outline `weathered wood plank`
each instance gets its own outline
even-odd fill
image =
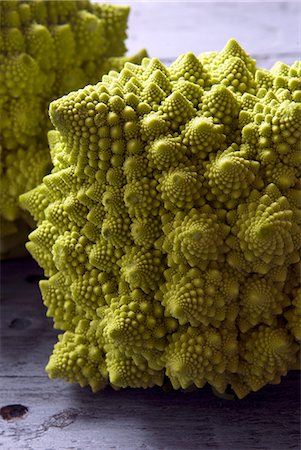
[[[9,423],[1,424],[1,432],[5,445],[5,449],[21,448],[40,449],[86,449],[95,448],[106,449],[112,447],[118,449],[202,449],[213,448],[222,450],[231,448],[239,450],[250,449],[282,450],[298,448],[299,438],[298,402],[296,388],[298,381],[297,373],[293,371],[280,386],[265,388],[260,395],[254,394],[239,402],[229,402],[215,398],[207,388],[195,393],[185,394],[176,392],[165,394],[159,389],[152,389],[147,391],[135,390],[114,391],[109,388],[94,396],[87,390],[81,390],[56,381],[49,382],[46,378],[38,377],[30,380],[22,379],[23,387],[16,388],[16,380],[10,378],[5,388],[11,393],[7,397],[8,401],[14,401],[18,392],[18,401],[30,408],[28,414],[24,419]],[[99,443],[93,447],[93,442]]]
[[[57,333],[51,329],[51,321],[44,317],[45,312],[36,283],[30,283],[25,279],[36,278],[42,273],[31,258],[1,262],[2,283],[0,407],[12,404],[20,404],[28,407],[28,413],[23,418],[10,421],[0,420],[0,447],[6,450],[68,450],[110,449],[121,450],[184,450],[206,449],[237,450],[285,450],[299,448],[300,375],[293,370],[278,386],[268,386],[240,401],[227,401],[215,397],[209,387],[190,393],[174,392],[164,393],[161,389],[137,390],[130,389],[115,391],[109,388],[95,395],[88,390],[69,385],[59,380],[49,380],[43,370]]]
[[[58,333],[52,329],[51,320],[46,318],[37,284],[25,280],[29,275],[33,280],[43,273],[30,258],[1,262],[1,325],[0,408],[12,404],[20,404],[28,407],[28,413],[21,419],[7,421],[0,418],[0,447],[6,450],[87,450],[91,449],[138,450],[194,450],[198,449],[245,450],[284,450],[300,448],[300,376],[298,372],[290,372],[279,386],[268,386],[240,401],[227,401],[216,398],[208,387],[192,393],[171,392],[166,394],[160,389],[115,391],[107,389],[95,395],[87,389],[71,386],[59,380],[48,380],[44,368]],[[156,56],[168,63],[184,52],[191,51],[197,54],[204,51],[221,49],[229,38],[234,37],[256,58],[259,66],[268,67],[279,59],[291,64],[300,54],[300,41],[298,35],[301,8],[298,2],[207,3],[201,2],[161,2],[129,1],[133,11],[130,16],[128,46],[130,54],[145,46],[151,56]]]
[[[301,7],[299,2],[271,2],[267,1],[247,2],[242,1],[236,2],[166,1],[109,1],[109,3],[127,4],[131,6],[131,11],[129,19],[128,38],[127,45],[130,53],[137,52],[141,47],[145,47],[151,56],[167,61],[172,61],[179,55],[186,52],[193,52],[197,54],[208,51],[220,51],[230,38],[235,38],[250,53],[257,59],[258,66],[268,68],[278,60],[290,64],[301,56],[300,39]]]

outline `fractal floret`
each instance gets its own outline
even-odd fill
[[[64,331],[55,347],[46,369],[51,378],[57,377],[91,387],[94,392],[109,384],[116,388],[161,386],[168,378],[174,389],[200,387],[208,383],[222,395],[230,385],[239,398],[270,383],[278,383],[288,370],[298,367],[301,328],[299,274],[300,270],[300,221],[301,95],[301,65],[297,62],[290,67],[278,62],[270,71],[257,68],[255,62],[234,40],[230,40],[221,52],[181,55],[168,69],[157,59],[144,58],[141,65],[126,63],[121,72],[111,71],[97,84],[71,93],[50,104],[50,116],[56,130],[48,132],[54,168],[38,187],[21,196],[22,206],[30,212],[39,225],[31,234],[27,248],[43,269],[48,279],[40,282],[43,299],[55,327]]]
[[[93,4],[86,0],[75,1],[17,0],[1,0],[0,5],[0,105],[1,126],[0,147],[1,154],[0,175],[0,203],[1,235],[13,234],[17,229],[22,212],[18,205],[18,196],[39,184],[44,176],[51,171],[52,165],[47,142],[47,131],[52,127],[48,114],[49,102],[73,90],[78,89],[89,83],[95,83],[111,69],[120,70],[126,61],[141,62],[142,57],[146,55],[144,51],[131,58],[124,57],[127,20],[129,8],[120,6]]]

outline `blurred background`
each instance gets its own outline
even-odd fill
[[[12,259],[1,264],[2,290],[0,345],[1,349],[0,402],[0,447],[4,450],[87,450],[91,449],[118,450],[198,450],[202,449],[241,450],[284,450],[300,448],[300,374],[292,370],[279,386],[270,385],[238,402],[228,402],[213,395],[209,386],[194,393],[164,392],[160,389],[146,390],[105,390],[99,395],[92,394],[88,388],[82,390],[61,380],[48,380],[44,369],[59,331],[52,329],[51,319],[45,320],[45,309],[40,298],[38,282],[43,276],[36,263],[29,257],[25,259]],[[132,56],[144,46],[151,57],[157,57],[168,65],[181,54],[191,52],[197,54],[210,51],[220,51],[230,38],[235,38],[257,62],[258,67],[269,68],[278,60],[291,64],[301,57],[301,0],[288,2],[262,1],[252,2],[156,1],[91,0],[121,5],[129,5],[131,9],[128,25],[127,53]],[[7,422],[2,419],[11,410],[17,419]],[[27,414],[27,420],[19,419],[17,414]]]
[[[172,62],[179,54],[191,51],[197,55],[202,52],[209,51],[220,51],[230,38],[234,38],[256,59],[260,67],[269,68],[277,59],[290,64],[301,57],[301,2],[297,1],[285,2],[266,1],[248,2],[244,1],[236,2],[170,1],[172,0],[158,1],[154,0],[150,1],[140,0],[136,1],[107,1],[107,3],[123,4],[131,6],[131,11],[129,21],[127,46],[130,55],[136,52],[142,47],[146,47],[150,56],[157,57],[167,63]]]

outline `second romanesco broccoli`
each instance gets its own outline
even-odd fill
[[[146,55],[144,51],[131,58],[123,56],[126,50],[125,43],[127,22],[129,8],[124,6],[93,4],[86,0],[75,1],[17,0],[1,0],[0,5],[0,114],[1,118],[0,139],[0,205],[1,235],[13,234],[18,228],[18,221],[22,215],[18,202],[19,195],[31,189],[41,182],[44,175],[51,171],[52,164],[47,143],[47,131],[52,128],[48,115],[49,102],[73,90],[82,87],[89,83],[95,83],[111,69],[120,70],[126,61],[140,62],[142,57]]]

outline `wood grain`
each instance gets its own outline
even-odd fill
[[[0,418],[0,447],[4,450],[88,450],[92,449],[117,450],[201,450],[205,449],[236,450],[287,450],[300,448],[300,374],[292,370],[279,386],[268,386],[240,401],[227,401],[215,397],[209,387],[191,393],[173,392],[166,393],[160,389],[115,391],[109,388],[95,395],[90,390],[68,385],[62,381],[48,379],[44,370],[53,345],[56,341],[57,332],[53,330],[51,320],[46,318],[37,283],[42,273],[35,263],[29,258],[1,262],[1,337],[0,408],[9,405],[19,405],[29,408],[22,417],[8,421]],[[131,54],[145,46],[151,54],[169,63],[183,52],[191,51],[197,54],[204,51],[221,49],[229,38],[234,37],[257,59],[260,66],[268,67],[278,59],[291,64],[300,54],[300,3],[292,2],[215,3],[193,2],[160,2],[130,1],[132,12],[130,17],[128,47]]]
[[[43,274],[31,258],[2,262],[1,267],[2,288],[1,293],[1,356],[0,379],[0,408],[12,404],[26,406],[29,412],[21,418],[9,421],[0,419],[0,446],[5,450],[87,450],[91,449],[118,450],[194,450],[198,449],[245,450],[286,450],[299,448],[300,376],[298,371],[291,371],[278,387],[270,385],[240,401],[229,401],[216,398],[209,387],[191,393],[175,392],[165,392],[158,388],[143,390],[128,389],[116,391],[109,388],[94,395],[87,389],[69,385],[59,380],[49,380],[44,372],[44,368],[58,333],[52,329],[51,320],[46,318],[36,281]]]

